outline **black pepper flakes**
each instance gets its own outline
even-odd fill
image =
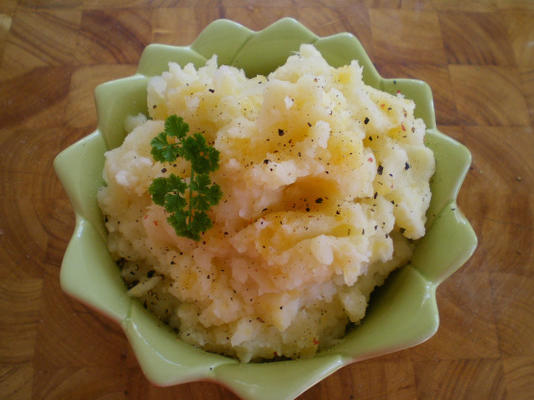
[[[151,270],[147,272],[147,277],[150,278],[154,276],[155,272],[155,270]]]
[[[215,90],[210,88],[209,91],[210,93],[214,93],[215,91]]]
[[[377,169],[377,171],[378,175],[382,175],[383,171],[383,166],[381,165],[379,165]]]
[[[308,127],[312,127],[312,124],[309,122],[307,122]]]
[[[167,169],[166,168],[162,168],[161,171],[162,173],[166,173],[167,171]]]
[[[316,199],[315,202],[315,203],[320,204],[323,202],[323,198],[320,197]]]
[[[278,134],[279,136],[283,136],[285,133],[285,131],[284,130],[279,128],[278,130]]]
[[[364,124],[368,124],[370,120],[367,116],[364,120]]]
[[[410,164],[407,162],[405,162],[405,164],[404,169],[407,170],[410,168]]]
[[[378,194],[376,191],[373,196],[373,199],[376,199]]]

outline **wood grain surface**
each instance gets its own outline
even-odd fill
[[[199,1],[189,0],[1,0],[0,5],[0,399],[237,399],[232,393],[214,383],[192,383],[170,388],[157,388],[146,381],[120,328],[61,292],[58,280],[61,259],[74,226],[73,210],[52,168],[52,159],[62,149],[91,132],[97,124],[92,90],[97,84],[133,73],[141,51],[148,43],[189,44],[212,19],[229,18],[257,30],[284,16],[294,16],[320,36],[347,30],[357,35],[384,77],[416,77],[427,81],[433,89],[439,129],[469,146],[474,159],[458,201],[479,236],[480,245],[471,260],[437,290],[442,323],[436,336],[418,347],[346,367],[302,395],[299,399],[384,399],[389,400],[534,399],[534,233],[534,1],[524,0],[370,0],[360,1],[338,0]]]

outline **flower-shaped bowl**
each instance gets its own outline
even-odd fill
[[[147,378],[155,384],[165,386],[198,380],[212,380],[225,385],[244,399],[267,400],[293,399],[307,389],[340,368],[354,362],[407,348],[429,339],[438,330],[439,318],[435,295],[437,286],[454,272],[472,255],[477,243],[476,235],[456,204],[457,195],[471,161],[470,152],[462,145],[437,130],[431,90],[423,81],[404,79],[384,79],[380,77],[359,41],[348,32],[325,37],[318,37],[294,19],[285,18],[256,33],[230,20],[218,20],[207,26],[190,47],[180,47],[152,44],[143,51],[136,75],[101,84],[95,91],[98,115],[98,129],[59,154],[53,165],[72,203],[76,216],[76,227],[65,254],[61,270],[61,284],[64,291],[121,325]],[[184,65],[190,62],[199,67],[215,53],[220,63],[243,68],[247,75],[267,74],[283,63],[303,43],[313,43],[332,66],[343,66],[356,58],[364,68],[364,81],[371,86],[392,93],[399,91],[416,102],[415,114],[424,120],[427,127],[426,144],[433,150],[436,160],[436,172],[431,181],[432,199],[428,212],[427,235],[418,242],[411,262],[390,276],[384,285],[373,294],[367,316],[361,325],[351,330],[341,342],[309,359],[242,364],[233,359],[203,351],[179,340],[175,334],[130,297],[106,246],[106,228],[96,200],[97,190],[103,183],[104,152],[120,145],[125,137],[124,121],[126,116],[147,112],[146,89],[148,78],[167,70],[170,60]]]

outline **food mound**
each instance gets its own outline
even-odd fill
[[[273,73],[248,79],[243,71],[226,65],[217,66],[216,55],[198,70],[191,63],[183,67],[171,62],[168,71],[148,82],[148,117],[141,115],[127,119],[128,134],[121,146],[106,153],[104,173],[105,185],[97,195],[109,232],[108,247],[119,264],[130,294],[177,331],[182,340],[206,350],[237,357],[243,362],[284,357],[309,357],[343,337],[350,323],[358,324],[364,316],[371,291],[396,268],[406,264],[412,253],[411,241],[425,235],[425,215],[431,196],[428,182],[434,171],[434,154],[424,145],[425,123],[414,117],[414,101],[383,92],[362,83],[362,69],[356,61],[339,68],[332,68],[312,45],[304,45]],[[181,116],[191,129],[189,135],[200,132],[219,153],[219,166],[210,176],[222,192],[219,202],[207,211],[213,225],[199,235],[199,241],[179,235],[168,222],[169,212],[154,202],[148,190],[155,179],[175,174],[187,183],[191,169],[187,161],[179,157],[170,164],[153,160],[150,142],[165,129],[164,122],[171,115]]]

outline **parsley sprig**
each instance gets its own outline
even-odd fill
[[[219,152],[207,143],[203,135],[198,133],[188,136],[189,126],[182,118],[172,114],[165,120],[165,129],[151,140],[151,154],[156,161],[173,163],[179,156],[190,162],[191,168],[189,182],[173,173],[168,177],[161,177],[154,179],[149,189],[153,202],[158,205],[163,206],[170,215],[167,220],[173,227],[177,234],[197,241],[200,240],[200,234],[210,228],[213,224],[207,213],[211,207],[217,204],[222,196],[222,192],[218,184],[212,182],[208,174],[218,169],[219,165]]]

